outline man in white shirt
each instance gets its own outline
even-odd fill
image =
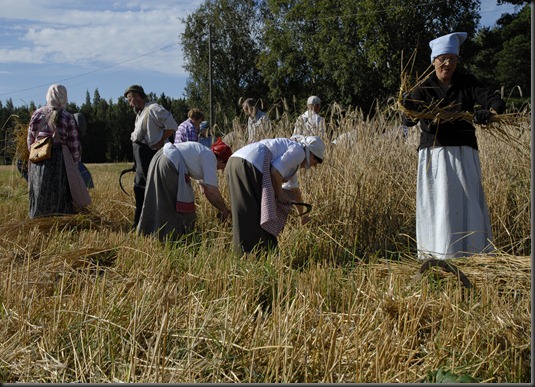
[[[134,130],[131,135],[136,173],[134,180],[134,190],[136,205],[133,228],[135,230],[137,226],[143,205],[146,181],[149,165],[154,155],[164,144],[172,134],[176,132],[178,125],[170,112],[155,102],[150,102],[142,87],[138,85],[132,85],[125,90],[124,96],[136,113],[136,117]]]
[[[310,96],[307,101],[307,111],[300,116],[298,118],[294,127],[293,135],[312,136],[318,136],[323,139],[325,136],[325,123],[324,118],[319,115],[321,108],[321,101],[319,97],[315,96]]]

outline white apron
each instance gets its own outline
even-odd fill
[[[418,170],[416,204],[416,232],[418,255],[420,259],[432,257],[440,259],[457,258],[483,253],[489,253],[493,251],[491,226],[481,180],[481,169],[478,151],[468,146],[449,146],[447,147],[429,147],[420,150]]]

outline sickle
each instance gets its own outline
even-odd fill
[[[306,209],[304,213],[298,214],[298,216],[302,216],[308,213],[312,210],[312,205],[307,203],[299,202],[292,202],[291,204],[305,207]]]
[[[451,263],[445,260],[441,260],[432,258],[423,262],[420,268],[420,274],[422,274],[431,267],[436,266],[440,267],[446,271],[451,273],[458,277],[464,286],[469,289],[472,288],[472,284],[464,273]]]
[[[120,173],[119,182],[120,187],[124,193],[130,196],[130,195],[124,188],[122,184],[122,176],[126,173],[131,172],[135,172],[136,170],[136,164],[134,163],[131,167],[124,170]]]

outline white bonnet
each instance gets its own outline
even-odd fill
[[[467,32],[455,32],[450,34],[439,37],[429,42],[429,45],[431,49],[431,63],[438,56],[446,54],[451,54],[458,55],[459,53],[460,45],[466,40],[467,36]]]
[[[316,157],[320,162],[324,160],[325,145],[321,138],[317,136],[306,136],[304,139],[304,143],[303,143]]]
[[[303,146],[305,151],[306,165],[307,170],[310,166],[310,151],[314,154],[320,164],[324,159],[325,145],[322,139],[318,136],[309,136],[295,135],[290,138],[298,142]]]

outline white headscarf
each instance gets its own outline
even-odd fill
[[[309,136],[295,135],[290,138],[298,142],[303,146],[305,153],[305,161],[306,159],[305,169],[310,169],[310,154],[311,152],[315,155],[317,159],[323,160],[324,156],[325,146],[323,142],[319,136]]]
[[[59,110],[66,108],[68,102],[67,97],[67,92],[66,88],[62,85],[58,84],[52,84],[49,88],[46,95],[46,101],[48,106],[55,108]]]

